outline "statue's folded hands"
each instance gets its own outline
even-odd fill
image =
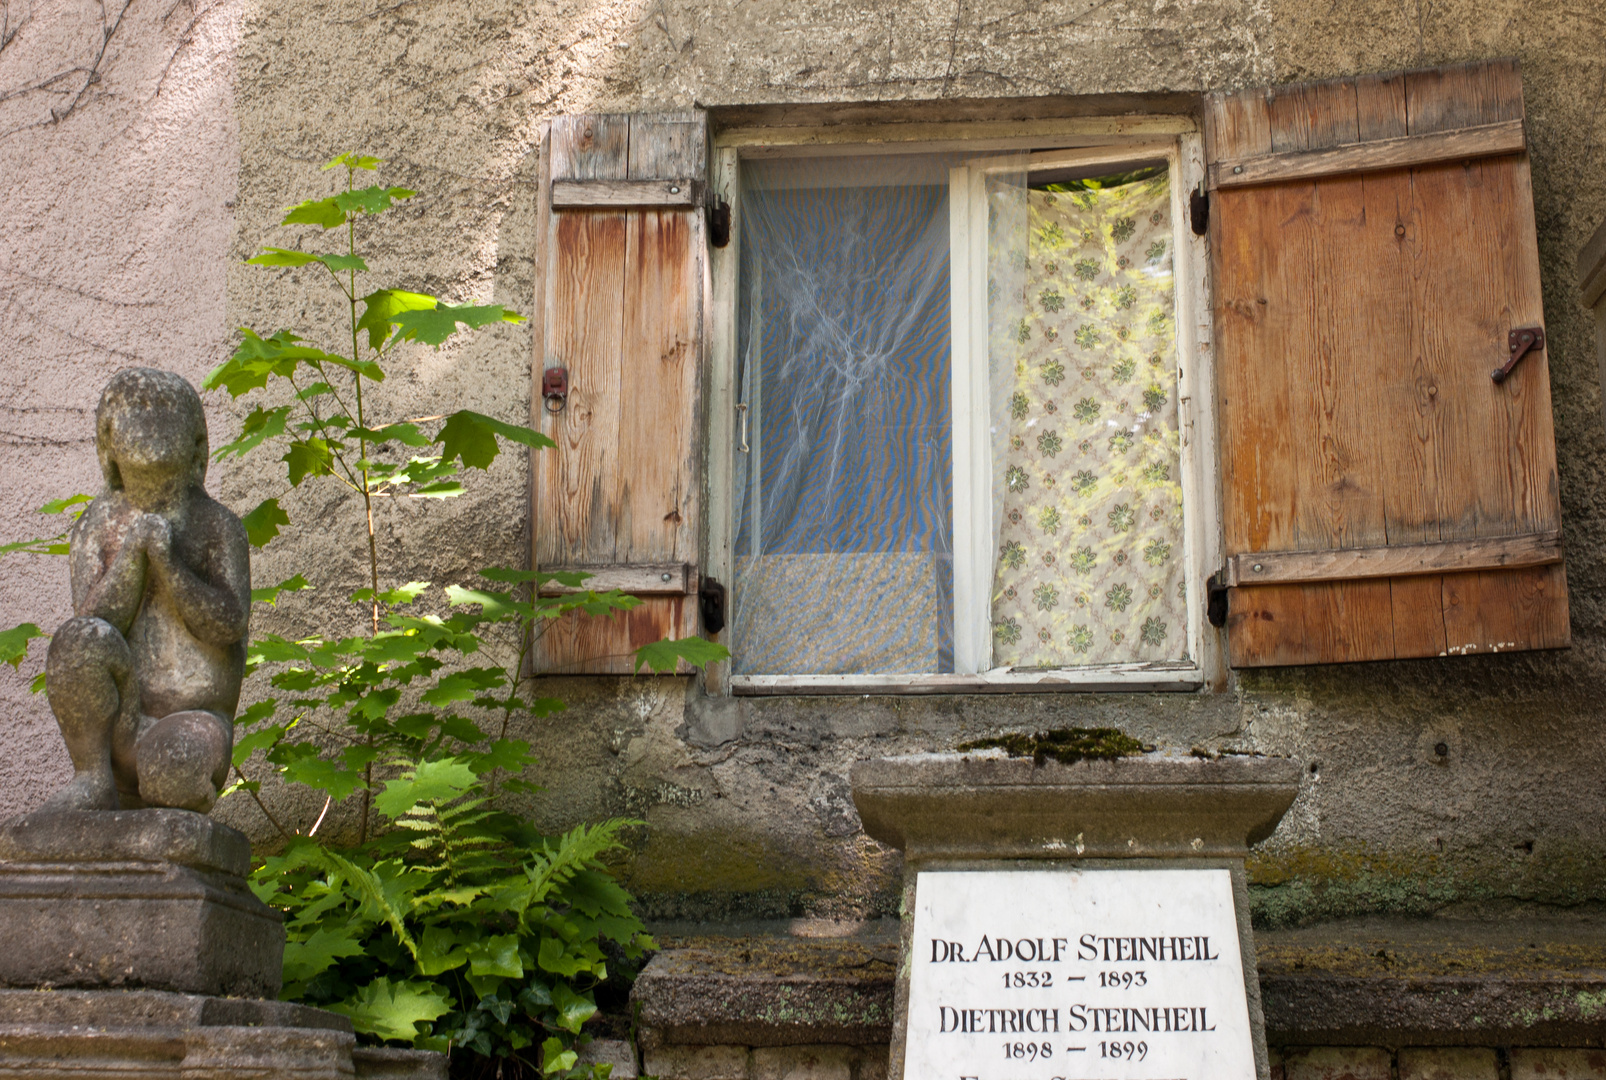
[[[149,369],[119,372],[106,387],[97,411],[96,445],[107,487],[78,520],[71,537],[71,568],[75,615],[54,634],[47,663],[49,697],[72,759],[75,777],[45,805],[65,809],[108,809],[162,806],[208,811],[226,778],[232,744],[232,724],[244,671],[250,603],[249,547],[239,519],[204,491],[208,444],[204,414],[194,389],[178,375]]]

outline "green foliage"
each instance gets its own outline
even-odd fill
[[[36,624],[28,622],[0,631],[0,660],[18,669],[27,655],[30,644],[34,639],[49,638]],[[70,529],[51,536],[0,544],[0,557],[15,553],[46,555],[67,555],[69,550],[68,537]],[[38,509],[38,513],[49,515],[68,513],[75,522],[81,515],[84,508],[91,500],[91,495],[76,494],[65,498],[50,500]],[[45,676],[42,671],[31,683],[31,691],[36,694],[45,690]]]
[[[301,837],[262,864],[251,880],[256,894],[286,913],[285,997],[345,1014],[362,1037],[428,1048],[458,1047],[489,1056],[513,1054],[538,1065],[536,1048],[545,1049],[547,1073],[587,1077],[591,1071],[575,1069],[573,1048],[586,1020],[595,1014],[594,988],[609,977],[609,963],[631,967],[654,945],[630,909],[628,896],[606,873],[600,858],[621,846],[617,834],[629,821],[579,827],[556,839],[544,839],[512,816],[490,807],[481,774],[466,760],[446,758],[392,780],[377,804],[397,828],[357,851],[339,854]]]
[[[203,383],[238,398],[260,395],[236,439],[215,451],[218,459],[272,454],[283,467],[285,488],[337,483],[362,499],[370,580],[348,599],[367,608],[367,633],[346,637],[265,635],[249,645],[248,668],[272,693],[237,716],[231,793],[255,799],[286,842],[254,875],[253,888],[286,915],[285,997],[344,1013],[363,1040],[522,1058],[552,1076],[605,1075],[576,1065],[583,1023],[596,1012],[593,989],[652,946],[623,892],[600,863],[630,822],[611,821],[548,840],[503,808],[505,794],[535,790],[522,776],[535,759],[514,726],[558,714],[562,703],[533,695],[521,677],[533,641],[567,614],[610,615],[640,603],[618,592],[586,590],[586,575],[485,568],[481,581],[439,587],[423,580],[382,586],[375,510],[402,498],[450,498],[462,493],[464,472],[489,469],[507,443],[536,449],[554,444],[532,429],[466,409],[428,418],[377,419],[363,389],[383,380],[398,346],[410,342],[439,347],[456,333],[523,318],[499,305],[448,304],[433,296],[398,289],[358,290],[356,277],[369,267],[356,248],[355,218],[382,213],[414,192],[395,187],[355,187],[355,173],[376,168],[378,159],[347,154],[330,163],[347,169],[346,191],[291,207],[284,225],[346,226],[346,250],[331,255],[271,246],[249,262],[284,272],[324,272],[347,300],[347,323],[327,336],[341,344],[331,352],[285,329],[266,336],[244,328],[239,346]],[[315,822],[281,822],[259,798],[265,771],[326,796]],[[666,671],[727,656],[722,646],[695,638],[649,645],[637,653],[637,670]],[[356,846],[336,851],[316,835],[332,805],[360,799]],[[242,518],[250,543],[261,548],[293,525],[279,495]],[[253,591],[253,601],[271,606],[313,588],[306,575]],[[554,580],[567,591],[542,597],[540,586]]]

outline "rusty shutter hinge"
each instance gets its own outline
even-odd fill
[[[1190,193],[1189,202],[1190,225],[1194,234],[1203,236],[1207,233],[1209,216],[1209,197],[1201,181],[1200,185]]]
[[[1543,351],[1545,344],[1543,327],[1524,327],[1511,330],[1508,335],[1508,345],[1510,357],[1503,366],[1491,372],[1491,378],[1497,385],[1504,383],[1518,362],[1531,352]]]
[[[724,586],[714,578],[704,576],[701,580],[698,596],[701,619],[705,630],[712,635],[720,633],[725,628],[725,611],[726,591]]]
[[[1211,626],[1220,629],[1226,625],[1229,609],[1229,589],[1222,581],[1223,575],[1219,572],[1210,576],[1207,582],[1207,619]]]
[[[714,248],[722,249],[728,246],[731,238],[731,208],[729,203],[722,199],[711,199],[706,208],[706,217],[710,242]]]

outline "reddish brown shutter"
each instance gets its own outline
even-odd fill
[[[596,575],[587,588],[620,588],[644,600],[630,613],[601,618],[571,614],[553,624],[535,642],[533,667],[536,672],[630,672],[635,648],[655,640],[697,634],[698,549],[701,505],[697,455],[697,392],[702,353],[705,243],[700,205],[706,174],[706,124],[702,113],[568,116],[554,119],[546,155],[550,180],[542,189],[544,251],[540,257],[535,412],[541,430],[558,444],[534,454],[534,563],[541,570],[583,570]],[[545,370],[567,370],[567,399],[540,400]]]
[[[1205,108],[1220,421],[1230,656],[1235,667],[1335,662],[1560,647],[1570,643],[1547,352],[1529,352],[1501,384],[1490,376],[1509,359],[1509,332],[1544,325],[1519,72],[1514,61],[1497,62],[1210,96]]]

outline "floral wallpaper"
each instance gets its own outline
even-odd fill
[[[1176,392],[1174,296],[1169,181],[1164,175],[1115,187],[1068,192],[1026,191],[1024,256],[995,243],[992,272],[995,320],[1004,312],[1009,348],[993,362],[1015,363],[1010,389],[994,378],[994,418],[1003,460],[994,462],[1002,499],[992,611],[994,666],[1037,668],[1183,659],[1186,655],[1184,553]]]

